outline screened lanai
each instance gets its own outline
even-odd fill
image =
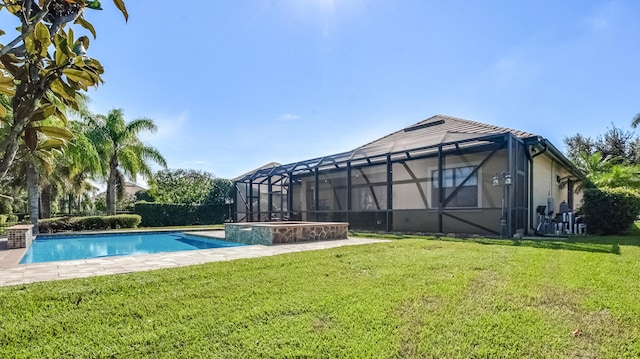
[[[530,157],[524,140],[535,135],[444,116],[435,116],[431,118],[348,152],[287,164],[258,169],[236,179],[235,221],[242,222],[293,220],[348,222],[352,229],[446,233],[480,233],[509,236],[517,232],[525,232],[528,225],[528,185]]]

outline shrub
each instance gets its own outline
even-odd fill
[[[109,224],[112,229],[123,228],[136,228],[140,225],[141,221],[141,216],[134,214],[121,214],[119,215],[103,217],[107,220]]]
[[[53,233],[72,230],[72,226],[70,220],[70,218],[66,217],[61,217],[57,218],[43,219],[39,220],[39,233]]]
[[[92,230],[111,229],[107,224],[107,220],[103,220],[103,216],[89,216],[87,217],[75,217],[70,219],[71,226],[73,231]]]
[[[10,222],[18,222],[19,220],[18,216],[14,214],[9,214],[8,217],[7,221]]]
[[[201,205],[179,204],[169,204],[155,203],[139,202],[135,204],[135,213],[142,217],[141,225],[145,227],[171,226],[209,224],[216,224],[223,223],[226,216],[226,208],[222,205]]]
[[[79,217],[67,217],[39,220],[39,231],[42,233],[53,233],[67,231],[102,230],[124,228],[137,228],[141,221],[141,217],[137,215],[117,215],[113,216],[101,216]]]
[[[8,217],[7,215],[0,215],[0,225],[4,225],[7,221]]]
[[[611,189],[603,189],[589,188],[584,190],[583,203],[581,210],[584,214],[588,232],[592,234],[606,235],[607,234],[618,234],[627,231],[635,221],[640,211],[640,195],[636,191],[619,188]]]
[[[13,208],[11,204],[8,200],[6,200],[2,199],[1,201],[0,199],[0,213],[3,214],[9,214],[13,213]]]

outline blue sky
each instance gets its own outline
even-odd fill
[[[156,121],[160,131],[144,138],[163,153],[171,168],[191,168],[209,171],[220,177],[230,178],[272,161],[287,163],[345,151],[439,113],[537,133],[563,149],[562,138],[577,133],[592,136],[603,133],[612,123],[627,130],[634,115],[640,111],[640,1],[560,1],[296,0],[181,1],[169,7],[166,2],[126,1],[130,16],[126,24],[110,0],[103,0],[104,11],[86,13],[99,35],[87,52],[105,65],[105,84],[90,94],[92,111],[105,113],[112,108],[123,108],[127,118],[148,117]]]

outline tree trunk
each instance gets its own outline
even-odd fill
[[[33,230],[34,235],[38,234],[38,224],[39,202],[39,198],[38,179],[36,171],[32,163],[27,163],[26,174],[26,178],[28,194],[29,204],[29,213],[32,224],[34,225]]]
[[[107,184],[106,203],[107,207],[107,215],[115,215],[116,211],[116,191],[117,161],[115,155],[111,157],[110,166],[110,170],[108,179]]]
[[[29,121],[29,117],[16,115],[14,111],[14,121],[10,132],[9,132],[0,146],[4,151],[4,156],[0,160],[0,180],[4,179],[15,158],[19,145],[19,139]]]
[[[51,218],[51,187],[52,186],[48,185],[42,188],[41,195],[41,208],[42,218]]]
[[[47,79],[40,78],[37,66],[30,66],[27,64],[24,69],[30,73],[29,82],[24,79],[16,79],[21,80],[17,86],[15,94],[12,99],[13,121],[11,125],[11,129],[1,144],[0,147],[3,151],[2,159],[0,157],[0,181],[5,179],[7,173],[15,158],[19,145],[19,140],[31,118],[36,108],[37,102],[41,100],[45,95],[51,84],[57,78],[53,76]]]

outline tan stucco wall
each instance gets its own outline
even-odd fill
[[[554,203],[553,213],[558,213],[559,206],[562,201],[567,201],[568,197],[568,190],[565,179],[558,183],[558,176],[562,179],[566,178],[570,173],[566,167],[546,154],[542,154],[534,158],[533,167],[533,194],[532,203],[534,212],[539,205],[547,206],[547,197],[552,196]],[[574,200],[574,211],[580,207],[582,198],[582,192],[576,193],[574,192],[573,196]]]

